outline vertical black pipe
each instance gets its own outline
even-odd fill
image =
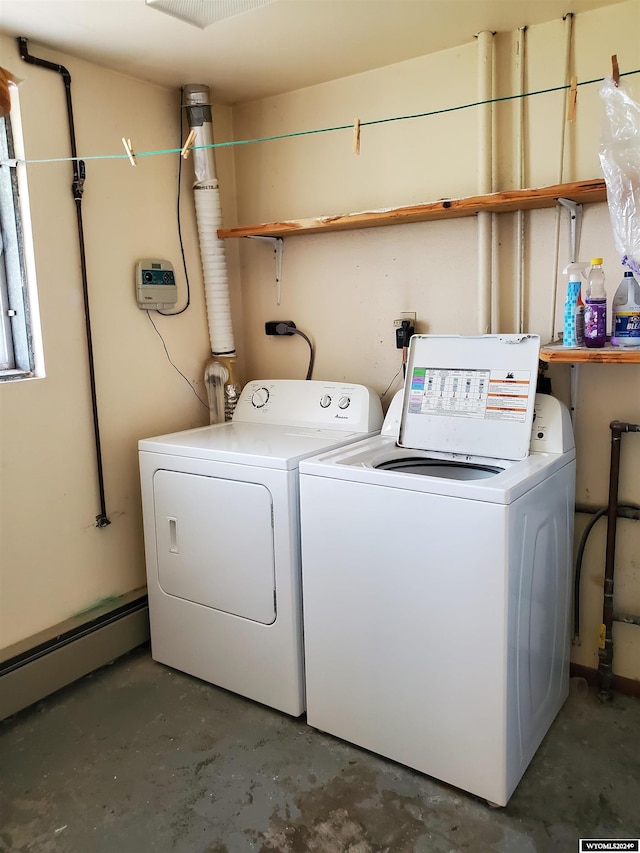
[[[607,531],[604,588],[602,632],[598,671],[599,675],[599,694],[601,699],[611,699],[611,688],[613,676],[613,639],[612,630],[614,619],[613,601],[614,593],[614,579],[618,501],[618,492],[622,433],[628,432],[640,432],[640,425],[615,421],[610,423],[611,437],[611,450],[609,495],[607,509]]]
[[[599,651],[599,694],[602,699],[611,699],[611,692],[613,653],[613,638],[612,634],[613,618],[613,600],[614,578],[615,546],[617,523],[617,500],[618,492],[621,438],[621,424],[615,421],[610,424],[611,436],[611,444],[609,494],[607,508],[607,527],[602,628],[601,643]]]
[[[59,73],[62,77],[65,88],[73,170],[73,178],[72,189],[76,210],[83,293],[90,387],[94,429],[96,461],[100,504],[100,514],[96,516],[96,526],[102,528],[110,524],[106,509],[103,468],[98,413],[94,362],[90,316],[86,257],[81,204],[85,175],[84,161],[78,160],[77,154],[71,95],[71,76],[64,66],[29,55],[26,38],[18,36],[17,41],[21,58],[26,62]]]

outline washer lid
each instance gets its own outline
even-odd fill
[[[539,335],[518,335],[454,336],[418,335],[411,338],[408,357],[402,413],[398,444],[403,447],[450,454],[452,458],[481,456],[490,458],[516,460],[525,458],[529,452],[537,377],[540,342]]]

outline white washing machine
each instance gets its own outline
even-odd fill
[[[152,656],[157,661],[294,716],[300,715],[305,708],[301,617],[298,464],[304,457],[378,433],[383,420],[379,398],[362,385],[315,381],[275,380],[250,382],[242,392],[231,422],[142,440],[139,445]]]
[[[552,397],[535,395],[539,346],[538,337],[509,335],[474,338],[417,336],[411,340],[404,394],[395,395],[381,435],[301,462],[300,481],[307,713],[309,724],[499,805],[505,805],[568,694],[571,566],[575,478],[575,449],[568,410]]]

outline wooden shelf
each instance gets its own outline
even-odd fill
[[[640,364],[640,347],[615,347],[608,343],[602,348],[580,348],[564,347],[559,343],[551,343],[542,346],[540,350],[540,359],[547,362],[560,363],[591,363]]]
[[[535,189],[515,190],[456,199],[444,199],[434,202],[381,210],[305,219],[293,220],[218,230],[218,238],[235,238],[256,236],[279,237],[350,230],[401,224],[468,217],[481,212],[500,213],[554,207],[558,198],[567,198],[578,203],[606,202],[606,187],[603,179],[594,179],[544,187]]]

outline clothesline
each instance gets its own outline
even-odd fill
[[[485,100],[419,113],[368,120],[356,120],[356,124],[353,123],[293,132],[264,137],[213,143],[202,146],[190,146],[188,150],[218,149],[276,141],[312,135],[348,130],[353,130],[355,126],[362,128],[387,123],[425,118],[487,105],[532,97],[570,89],[572,85],[563,85],[521,94],[503,96]],[[175,148],[136,152],[131,147],[131,142],[127,138],[128,146],[125,141],[125,153],[39,159],[13,159],[0,161],[1,166],[16,166],[19,162],[28,165],[63,162],[109,160],[130,160],[135,166],[135,159],[145,157],[159,156],[171,154],[184,154],[186,146]],[[605,78],[598,78],[576,83],[578,87],[591,85],[603,82]],[[620,73],[620,78],[640,73],[640,69]]]

